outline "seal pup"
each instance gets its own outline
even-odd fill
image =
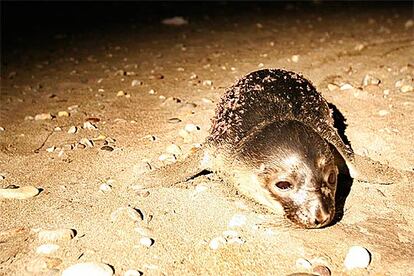
[[[233,183],[237,189],[250,198],[276,212],[282,211],[286,217],[295,224],[305,228],[321,228],[331,223],[335,213],[335,198],[339,170],[346,170],[353,178],[357,177],[356,167],[360,164],[372,176],[376,176],[380,172],[390,171],[380,165],[373,168],[371,161],[361,157],[357,158],[350,147],[343,142],[334,126],[334,121],[327,102],[309,81],[294,72],[278,69],[264,69],[247,74],[227,90],[218,104],[212,122],[210,133],[202,147],[196,150],[182,161],[161,168],[143,175],[141,181],[169,186],[194,178],[204,171],[216,173]],[[399,177],[392,170],[389,175]]]

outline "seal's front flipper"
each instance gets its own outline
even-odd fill
[[[357,170],[357,174],[355,178],[360,181],[375,184],[388,185],[401,182],[406,182],[414,179],[414,173],[409,171],[400,170],[381,163],[364,156],[354,155],[354,163]]]
[[[198,148],[193,152],[188,155],[184,160],[171,164],[166,165],[158,169],[142,174],[139,178],[140,183],[148,188],[151,187],[170,187],[182,182],[184,182],[194,178],[200,175],[205,171],[209,170],[206,163],[203,161],[204,155],[204,151],[202,148]]]

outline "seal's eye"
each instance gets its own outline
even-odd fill
[[[328,183],[332,185],[336,183],[336,181],[337,177],[335,172],[333,171],[331,171],[328,178]]]
[[[275,185],[278,189],[283,190],[288,190],[292,188],[292,184],[290,182],[286,181],[280,181],[275,184]]]

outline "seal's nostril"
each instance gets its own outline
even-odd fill
[[[325,225],[325,223],[326,223],[328,219],[322,219],[318,218],[320,219],[315,219],[314,221],[315,225],[320,226]]]
[[[329,223],[331,217],[329,213],[322,211],[324,210],[319,210],[317,213],[316,217],[314,222],[315,222],[316,225],[327,225],[325,224]]]

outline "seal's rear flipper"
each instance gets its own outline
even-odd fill
[[[189,154],[184,160],[171,164],[166,165],[158,169],[142,174],[139,178],[140,183],[148,188],[151,187],[170,187],[183,182],[193,179],[198,176],[202,175],[204,171],[208,171],[208,169],[204,162],[202,162],[204,155],[204,150],[199,148],[194,151],[195,152]]]
[[[414,173],[409,171],[400,170],[381,163],[364,156],[354,155],[354,162],[357,169],[357,174],[354,178],[360,181],[375,184],[388,185],[401,182],[406,182],[414,178]]]

